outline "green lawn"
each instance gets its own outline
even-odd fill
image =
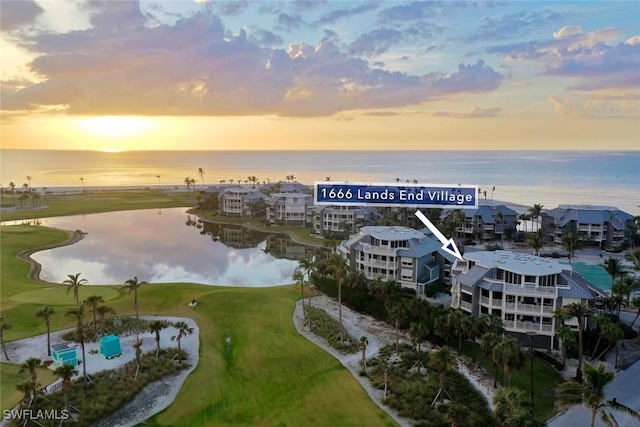
[[[534,357],[534,390],[535,412],[538,417],[544,420],[550,419],[557,412],[554,408],[554,396],[556,387],[563,382],[560,374],[547,362],[537,357]],[[525,365],[522,369],[512,372],[511,386],[518,387],[526,392],[530,396],[531,384],[531,374],[529,353],[527,351]],[[479,360],[480,354],[479,345],[465,341],[463,344],[463,353],[470,358],[472,353],[472,347],[476,355],[476,360]],[[491,362],[485,359],[482,364],[485,370],[494,376],[495,372],[495,368]],[[504,384],[503,368],[498,368],[498,383]],[[454,344],[456,348],[458,344]]]
[[[289,426],[311,425],[387,426],[396,424],[371,401],[358,383],[340,363],[297,333],[292,322],[293,306],[300,294],[290,286],[271,288],[239,288],[206,286],[180,283],[147,285],[139,291],[140,314],[192,317],[200,327],[200,362],[195,371],[189,376],[173,404],[167,409],[153,418],[148,424],[174,426],[245,425]],[[44,322],[33,313],[45,303],[56,304],[52,324],[54,330],[73,326],[72,320],[63,316],[66,309],[74,307],[72,294],[66,295],[66,288],[37,283],[27,278],[29,267],[27,263],[16,258],[18,252],[63,241],[67,236],[63,231],[33,226],[8,226],[0,228],[0,303],[5,321],[14,327],[4,335],[8,341],[46,332]],[[0,364],[0,401],[3,410],[12,406],[20,399],[14,385],[19,381],[16,365]],[[108,296],[107,304],[120,314],[133,314],[133,297],[119,287],[87,286],[87,290]],[[76,207],[55,208],[56,215],[86,212],[89,205],[82,195]],[[200,303],[194,309],[186,304],[195,297]],[[231,337],[231,347],[227,350],[226,337]],[[55,298],[46,297],[53,291]],[[120,206],[129,200],[116,202]]]

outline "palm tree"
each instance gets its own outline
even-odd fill
[[[339,321],[339,336],[340,342],[343,342],[342,308],[342,284],[343,278],[348,268],[345,258],[340,255],[336,253],[332,253],[329,258],[328,270],[332,272],[336,280],[338,288]]]
[[[149,284],[146,281],[139,282],[137,276],[133,276],[135,277],[131,279],[128,279],[125,283],[124,289],[129,289],[129,294],[134,293],[134,307],[136,314],[136,319],[139,320],[138,303],[138,289],[143,285]]]
[[[82,353],[82,358],[83,376],[86,376],[86,364],[85,350],[84,331],[83,320],[84,310],[84,306],[80,306],[75,309],[70,309],[65,313],[65,317],[69,317],[76,320],[77,324],[76,329],[76,335],[78,340],[80,341]]]
[[[28,183],[27,186],[27,190],[31,188],[31,184],[32,178],[31,176],[27,175],[25,179],[27,179]]]
[[[497,360],[501,361],[504,369],[505,381],[507,387],[510,386],[511,375],[513,370],[523,368],[525,361],[525,356],[517,340],[508,336],[503,336],[503,337],[494,349],[494,354],[497,354]]]
[[[567,257],[570,264],[571,264],[571,260],[574,256],[576,251],[579,247],[580,242],[578,238],[577,234],[572,231],[570,231],[562,237],[561,242],[562,247],[567,253]]]
[[[496,224],[500,223],[501,227],[500,229],[501,231],[500,235],[501,247],[503,247],[503,238],[505,233],[505,229],[504,216],[503,214],[500,210],[495,216],[495,220]],[[496,230],[494,227],[494,235]]]
[[[440,398],[444,400],[445,389],[446,385],[446,373],[457,366],[457,362],[454,354],[445,346],[431,354],[429,359],[432,367],[434,369],[439,373],[439,378]]]
[[[194,332],[194,328],[189,326],[185,321],[179,321],[172,324],[173,327],[177,329],[177,334],[171,337],[171,341],[177,341],[178,347],[178,353],[180,354],[180,358],[179,362],[182,363],[181,348],[181,339],[186,336],[191,334]]]
[[[542,212],[543,205],[539,204],[535,204],[529,209],[530,215],[530,216],[536,220],[536,232],[540,232],[539,222],[539,218]]]
[[[47,348],[48,356],[51,356],[50,330],[50,317],[56,312],[53,308],[49,306],[43,306],[34,313],[38,317],[42,317],[45,323],[47,330]]]
[[[98,295],[91,295],[93,296],[89,296],[84,302],[84,306],[85,305],[91,308],[90,311],[92,312],[93,316],[92,324],[96,324],[96,311],[99,304],[104,303],[104,300],[102,296]]]
[[[606,271],[612,278],[611,286],[613,287],[616,276],[620,276],[627,272],[623,268],[622,261],[616,258],[610,257],[603,261],[602,265]]]
[[[362,372],[366,373],[366,349],[368,345],[368,341],[366,336],[362,336],[360,339],[360,343],[359,346],[362,352],[361,362]]]
[[[76,307],[78,308],[80,307],[79,298],[79,290],[80,286],[84,285],[89,283],[87,279],[80,279],[79,277],[81,273],[78,273],[74,275],[68,275],[68,279],[62,283],[68,285],[67,291],[67,295],[72,288],[73,290],[73,295],[76,302]]]
[[[528,244],[534,251],[536,256],[540,256],[540,251],[543,247],[543,243],[541,235],[539,233],[535,233],[530,236],[528,240]]]
[[[133,345],[136,362],[139,368],[141,365],[141,361],[142,349],[143,339],[138,338],[137,336],[136,340]]]
[[[625,259],[632,263],[632,268],[635,270],[640,271],[640,249],[635,249],[635,250],[625,255]]]
[[[150,322],[148,328],[150,332],[155,333],[156,345],[157,346],[156,351],[156,359],[158,359],[160,350],[160,332],[164,329],[170,326],[170,324],[167,320],[161,319],[157,319]]]
[[[556,404],[558,408],[562,409],[574,406],[583,405],[591,410],[591,415],[590,426],[594,427],[596,415],[600,414],[601,419],[609,426],[618,426],[617,422],[610,410],[617,410],[628,414],[637,420],[640,420],[640,413],[625,405],[617,401],[615,397],[611,400],[606,400],[605,393],[605,387],[615,379],[615,372],[611,371],[606,371],[604,364],[600,364],[596,367],[587,363],[584,368],[584,383],[580,383],[571,381],[558,386],[556,390]]]
[[[406,309],[404,305],[401,300],[392,300],[387,301],[385,305],[389,318],[395,329],[396,341],[396,354],[399,355],[399,349],[400,327],[401,320],[406,314]]]
[[[4,341],[4,331],[6,330],[10,330],[13,326],[5,322],[4,321],[4,317],[0,315],[0,345],[7,361],[9,361],[9,357],[7,353]]]
[[[575,343],[575,333],[569,326],[563,325],[556,330],[556,334],[561,341],[561,347],[563,366],[566,366],[566,361],[567,347]]]
[[[461,327],[463,334],[474,344],[475,344],[477,338],[480,331],[479,318],[471,315],[467,315],[462,318]],[[472,362],[475,363],[476,362],[475,357],[476,356],[475,345],[473,345],[472,348]]]
[[[303,313],[305,309],[304,302],[304,274],[300,269],[296,268],[293,273],[292,278],[296,283],[297,286],[300,286],[301,290],[301,296],[303,308]]]
[[[156,177],[158,180],[158,187],[160,190],[160,181],[161,175],[157,175]]]
[[[451,427],[459,427],[467,424],[471,417],[471,413],[468,407],[461,403],[456,401],[453,401],[448,404],[446,413],[444,415],[444,420],[449,423],[451,423]]]
[[[10,188],[11,186],[13,198],[13,203],[15,206],[16,202],[15,195],[15,190],[16,184],[12,181],[8,184]]]
[[[198,168],[197,172],[200,176],[202,181],[202,187],[204,190],[204,175],[206,174],[203,168]]]
[[[307,257],[302,257],[298,262],[298,268],[302,269],[305,273],[306,279],[307,284],[309,284],[310,277],[312,272],[315,271],[315,264],[313,260],[311,258]],[[309,307],[311,303],[311,295],[309,295]]]
[[[62,379],[62,387],[65,391],[71,384],[71,378],[78,373],[76,366],[69,364],[63,364],[54,369],[53,373]]]
[[[530,405],[530,401],[526,394],[526,392],[519,388],[513,387],[502,387],[496,391],[493,397],[494,410],[494,414],[501,426],[511,425],[510,421],[519,410],[519,409]]]
[[[616,345],[618,341],[624,338],[624,333],[622,329],[616,324],[610,322],[602,326],[600,334],[606,341],[608,343],[604,350],[597,356],[596,356],[594,360],[602,358],[610,348]]]
[[[412,340],[417,346],[418,352],[421,352],[421,345],[425,338],[428,334],[429,330],[426,321],[419,321],[411,323],[409,333]]]
[[[501,335],[505,332],[503,319],[495,315],[491,314],[491,315],[481,317],[482,320],[481,325],[481,330],[489,333],[493,333],[497,335]]]
[[[28,371],[30,375],[31,380],[35,382],[37,378],[36,368],[42,366],[42,360],[38,358],[32,357],[28,359],[20,366],[19,373],[22,373]]]
[[[571,318],[576,317],[578,324],[578,348],[579,352],[578,365],[575,378],[578,382],[582,382],[583,349],[583,333],[585,325],[585,321],[587,321],[595,315],[595,310],[585,303],[579,302],[575,302],[563,307],[567,315]]]
[[[116,314],[116,312],[113,308],[103,305],[101,305],[96,308],[96,312],[99,317],[100,326],[104,326],[104,322],[106,314]]]
[[[462,340],[464,334],[463,317],[464,315],[461,309],[455,309],[449,313],[448,318],[449,333],[458,338],[458,353],[461,354]]]
[[[191,184],[191,178],[189,177],[185,177],[184,179],[184,183],[185,183],[187,188],[187,192],[189,192]]]
[[[84,179],[85,178],[81,177],[80,180],[83,186],[83,192],[87,190],[86,189]]]

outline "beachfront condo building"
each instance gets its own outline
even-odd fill
[[[590,242],[604,248],[618,247],[629,243],[631,236],[630,229],[635,220],[633,216],[612,206],[570,205],[559,205],[558,207],[547,211],[542,216],[542,228],[557,244],[561,244],[563,236],[570,232],[577,232],[579,239],[585,242]]]
[[[275,224],[287,226],[306,226],[311,225],[313,217],[313,209],[314,203],[311,195],[302,193],[284,192],[272,193],[266,200],[266,217],[271,224]]]
[[[604,292],[593,285],[582,276],[572,271],[571,267],[551,259],[507,251],[478,251],[465,253],[463,261],[457,260],[451,268],[452,282],[452,308],[459,308],[473,316],[496,315],[504,321],[505,331],[524,344],[548,349],[557,348],[558,344],[555,332],[560,325],[553,316],[554,311],[573,302],[582,302],[594,305],[596,298],[605,296]],[[577,319],[572,319],[564,324],[577,328]]]
[[[321,205],[314,207],[313,222],[313,230],[315,235],[330,238],[347,238],[361,226],[373,224],[383,217],[375,208],[363,206],[345,206]]]
[[[224,188],[219,194],[219,213],[224,216],[246,218],[264,218],[264,205],[266,197],[264,194],[251,187],[232,187]]]
[[[364,226],[347,240],[341,244],[339,250],[346,256],[350,268],[363,274],[367,279],[372,280],[379,278],[383,280],[395,280],[404,287],[415,289],[417,295],[423,295],[426,285],[445,277],[445,270],[449,271],[452,262],[455,258],[441,250],[442,244],[427,230],[422,231],[400,226]]]
[[[460,233],[464,232],[465,237],[470,238],[478,238],[484,240],[493,240],[505,238],[508,230],[512,230],[515,234],[518,218],[518,213],[505,205],[497,204],[484,204],[480,201],[478,208],[461,209],[466,218],[464,228],[460,225],[456,228],[456,233]],[[455,210],[448,210],[443,212],[443,217],[451,219]]]

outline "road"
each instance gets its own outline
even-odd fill
[[[606,388],[606,395],[608,399],[616,397],[618,401],[640,412],[640,396],[638,384],[640,377],[640,360],[627,369],[619,373],[611,384]],[[591,413],[585,406],[571,408],[566,412],[552,420],[547,427],[583,427],[589,425]],[[634,419],[628,415],[617,411],[612,412],[620,427],[636,427],[640,426],[640,421]],[[598,427],[605,426],[598,415],[595,425]]]

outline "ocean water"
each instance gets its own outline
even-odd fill
[[[634,215],[640,214],[640,151],[617,152],[595,151],[154,151],[108,153],[91,151],[0,150],[0,184],[6,188],[11,180],[20,188],[29,175],[33,188],[82,187],[81,177],[87,187],[100,186],[175,187],[184,188],[185,177],[195,178],[199,187],[203,183],[197,171],[199,167],[205,170],[204,185],[243,181],[254,175],[260,182],[286,180],[286,175],[294,175],[297,181],[307,184],[328,179],[335,181],[391,182],[413,180],[426,184],[461,184],[477,185],[487,193],[486,197],[526,205],[541,204],[548,209],[563,204],[613,205]]]

